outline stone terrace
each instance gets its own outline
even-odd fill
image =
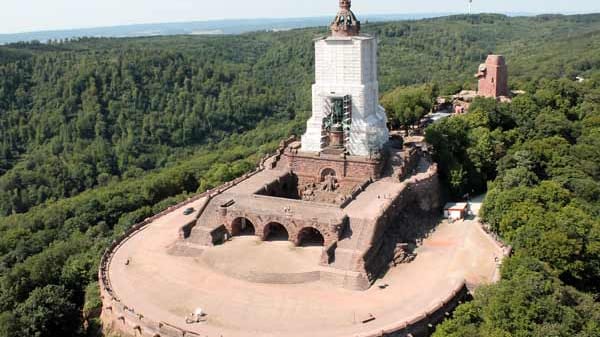
[[[290,185],[292,173],[287,160],[275,161],[268,167],[226,189],[216,191],[203,207],[195,224],[186,225],[182,232],[181,239],[172,252],[178,256],[197,256],[210,247],[227,242],[230,236],[240,234],[243,226],[252,226],[253,234],[267,241],[274,228],[283,228],[287,235],[286,239],[301,247],[308,232],[317,231],[323,238],[323,248],[318,265],[325,267],[326,273],[321,273],[321,277],[333,280],[334,284],[351,289],[367,289],[387,263],[387,257],[379,257],[384,234],[397,215],[410,205],[411,200],[419,200],[420,209],[434,212],[439,205],[439,196],[436,165],[431,163],[424,153],[412,151],[406,161],[420,161],[422,165],[414,165],[414,174],[404,181],[390,176],[361,186],[351,198],[339,205],[256,194],[267,186]]]
[[[230,244],[211,248],[199,257],[174,256],[168,252],[178,239],[180,224],[188,222],[191,216],[181,215],[186,206],[159,217],[124,241],[110,257],[102,288],[103,302],[103,320],[108,327],[132,336],[182,336],[185,330],[186,336],[227,337],[256,336],[321,337],[380,336],[382,331],[403,331],[402,337],[409,331],[426,331],[428,323],[440,318],[458,300],[457,293],[464,289],[464,282],[474,285],[491,282],[497,275],[497,259],[501,258],[503,251],[480,227],[477,221],[442,223],[418,250],[416,261],[392,269],[368,291],[353,291],[332,287],[329,282],[319,281],[297,284],[258,283],[225,273],[248,270],[258,273],[278,272],[284,274],[294,270],[310,271],[319,254],[317,247],[294,248],[293,244],[284,242],[261,242],[251,237],[236,237]],[[206,323],[186,324],[185,317],[199,306],[208,314]],[[207,200],[201,199],[191,206],[199,207]],[[217,266],[212,262],[215,257],[225,265]],[[376,285],[388,285],[384,290]],[[224,261],[220,256],[229,256]]]

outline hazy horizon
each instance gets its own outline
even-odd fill
[[[312,19],[327,18],[329,19],[333,16],[321,15],[313,16],[300,16],[272,17],[266,16],[260,17],[235,18],[237,17],[227,18],[219,18],[200,20],[187,20],[165,21],[130,23],[107,25],[99,25],[76,27],[72,27],[23,31],[4,33],[0,32],[0,36],[5,35],[13,35],[33,33],[80,30],[97,29],[119,27],[158,25],[197,23],[226,22],[252,21],[259,20],[282,20],[289,19],[293,20],[302,19]],[[460,12],[424,12],[416,13],[369,13],[361,15],[362,20],[371,17],[385,17],[408,16],[413,16],[420,17],[425,16],[429,17],[465,14]],[[491,13],[489,14],[522,15],[559,14],[593,14],[593,12],[587,13],[522,13]],[[473,13],[476,14],[484,14],[482,13]]]
[[[0,11],[0,34],[13,34],[46,31],[69,30],[150,24],[160,24],[230,20],[299,18],[333,16],[337,10],[338,0],[305,0],[301,3],[290,0],[257,0],[253,1],[231,0],[222,0],[218,2],[209,2],[194,0],[172,0],[167,2],[162,0],[92,0],[85,1],[67,0],[5,0]],[[577,14],[600,12],[600,2],[591,0],[575,0],[571,1],[553,0],[507,0],[500,2],[493,0],[475,0],[472,5],[473,13]],[[448,14],[468,13],[468,0],[450,2],[443,0],[426,0],[418,2],[400,2],[385,0],[353,0],[353,9],[359,17],[387,15]]]
[[[201,21],[167,22],[132,24],[67,29],[35,31],[4,34],[0,34],[0,46],[13,43],[37,41],[44,43],[54,40],[74,39],[84,37],[107,38],[123,38],[180,35],[228,35],[262,31],[281,31],[293,29],[324,26],[328,25],[331,20],[331,16],[315,16],[311,17],[277,18],[216,19]],[[362,22],[374,22],[416,20],[435,18],[465,13],[437,13],[379,14],[365,14],[361,15]],[[543,14],[581,14],[579,13],[496,13],[511,16],[531,16]]]
[[[60,40],[83,37],[134,37],[180,35],[211,35],[218,34],[223,35],[238,34],[257,31],[277,31],[311,27],[326,26],[332,18],[328,16],[321,16],[317,17],[281,18],[232,19],[201,21],[138,24],[102,27],[98,27],[64,30],[39,31],[8,34],[0,34],[0,45],[11,43],[34,41],[46,42],[50,40]],[[364,22],[368,21],[373,22],[409,20],[415,20],[427,18],[440,17],[448,13],[430,14],[426,14],[384,15],[366,15],[362,16]]]

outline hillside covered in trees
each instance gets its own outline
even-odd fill
[[[434,154],[451,192],[457,195],[488,190],[482,209],[482,218],[492,231],[500,235],[505,242],[513,246],[515,254],[502,266],[502,280],[498,284],[476,291],[475,300],[458,308],[454,319],[442,324],[434,336],[598,336],[600,332],[600,253],[600,80],[600,73],[584,83],[576,83],[568,79],[544,80],[529,87],[529,92],[514,99],[512,103],[498,104],[495,100],[479,99],[474,102],[469,114],[448,119],[429,128],[425,136],[435,148]]]
[[[0,47],[0,336],[92,336],[97,332],[95,320],[82,323],[97,310],[97,265],[103,249],[132,224],[196,192],[217,185],[251,169],[262,155],[273,150],[280,139],[301,131],[309,109],[314,62],[312,38],[326,33],[325,28],[213,37],[191,36],[123,39],[84,39],[64,42],[16,44]],[[383,94],[400,86],[427,85],[444,95],[475,86],[474,72],[489,52],[505,54],[509,62],[512,88],[527,91],[510,105],[479,99],[468,116],[450,119],[426,131],[450,194],[489,191],[484,206],[484,218],[493,230],[515,247],[515,255],[503,267],[503,281],[480,291],[437,331],[435,336],[600,336],[600,310],[598,302],[600,277],[599,171],[600,159],[600,15],[511,18],[498,15],[479,15],[365,25],[365,31],[380,38],[380,88]],[[576,75],[587,79],[581,83],[574,82]]]

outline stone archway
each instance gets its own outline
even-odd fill
[[[325,181],[328,176],[330,176],[337,177],[336,172],[334,169],[330,168],[325,168],[321,170],[320,177],[320,182],[321,182]]]
[[[263,236],[263,240],[268,241],[289,241],[289,233],[285,226],[280,223],[276,222],[269,222],[264,228]]]
[[[298,245],[303,247],[320,246],[324,246],[325,241],[324,237],[321,232],[317,229],[313,227],[306,227],[299,231],[297,239]]]
[[[251,236],[255,235],[256,231],[254,224],[248,219],[244,217],[240,217],[233,220],[231,227],[231,236]]]

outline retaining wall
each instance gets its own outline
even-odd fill
[[[103,298],[102,320],[105,328],[110,332],[129,337],[173,337],[202,336],[198,333],[161,321],[157,321],[136,312],[134,308],[129,307],[110,295],[105,289],[101,287],[101,294]],[[459,304],[468,299],[469,295],[465,282],[459,282],[442,298],[437,302],[431,303],[425,311],[416,313],[410,318],[364,333],[353,333],[351,337],[427,337],[433,331],[433,327],[445,319]],[[338,275],[324,275],[324,277],[333,277],[336,282],[347,282]]]
[[[380,249],[384,242],[384,235],[390,226],[394,226],[399,215],[403,212],[411,212],[407,208],[416,203],[421,210],[432,211],[440,208],[438,168],[436,164],[431,164],[426,173],[418,174],[403,182],[404,186],[397,194],[385,197],[389,198],[387,202],[376,217],[377,221],[372,225],[374,228],[368,241],[369,245],[362,256],[359,256],[355,264],[358,267],[363,267],[370,280],[375,280],[386,267],[389,262],[387,258],[380,256]]]
[[[468,299],[470,296],[464,280],[456,284],[439,302],[431,303],[426,311],[415,313],[412,318],[392,324],[372,333],[360,334],[354,335],[358,337],[424,337],[428,336],[434,331],[434,327],[446,318],[450,316],[451,312],[459,305]]]

